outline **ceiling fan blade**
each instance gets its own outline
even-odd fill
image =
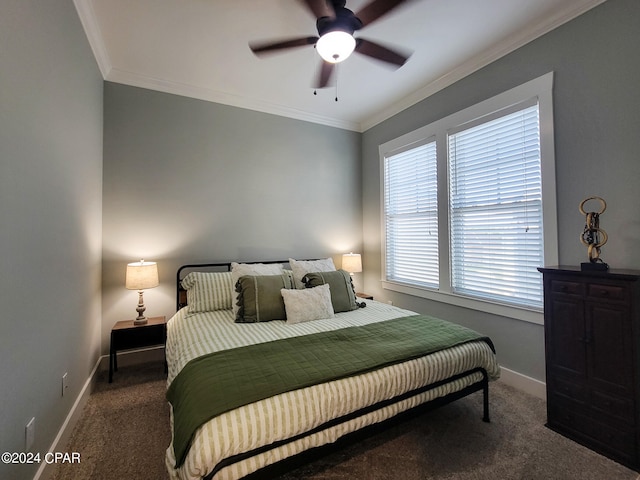
[[[314,45],[317,41],[319,37],[300,37],[302,38],[297,38],[265,43],[250,43],[249,46],[253,53],[257,55],[279,50],[310,45]]]
[[[356,43],[355,51],[359,53],[399,67],[405,64],[410,55],[404,54],[374,42],[361,38],[357,38]]]
[[[329,62],[323,61],[321,65],[319,74],[314,88],[323,88],[327,87],[335,69],[335,64]]]
[[[399,5],[405,2],[407,0],[373,0],[358,11],[355,15],[362,23],[363,27],[375,21]]]
[[[335,12],[332,3],[326,0],[300,0],[313,14],[317,18],[327,17],[331,18],[335,18]]]

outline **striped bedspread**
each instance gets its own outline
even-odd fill
[[[476,367],[485,368],[491,378],[497,378],[500,372],[493,353],[484,341],[469,343],[375,371],[282,394],[232,410],[209,421],[197,431],[184,464],[176,470],[172,444],[167,451],[166,464],[172,478],[185,480],[201,478],[213,470],[220,461],[228,457],[304,433],[334,418]],[[169,367],[168,386],[190,359],[213,352],[280,339],[384,321],[414,314],[412,312],[376,302],[369,302],[367,308],[337,315],[336,318],[293,325],[277,322],[250,324],[235,324],[230,311],[209,312],[190,316],[182,310],[168,322],[167,356]],[[382,409],[321,431],[220,469],[213,478],[231,480],[240,478],[262,467],[310,448],[332,442],[344,434],[383,420],[426,401],[459,390],[481,379],[480,373],[423,393]]]

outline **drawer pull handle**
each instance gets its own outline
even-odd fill
[[[609,295],[609,291],[607,290],[601,290],[600,293],[602,296],[607,296]]]

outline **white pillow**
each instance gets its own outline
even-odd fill
[[[235,262],[231,262],[231,270],[233,294],[232,308],[234,316],[236,319],[239,307],[237,305],[239,293],[235,291],[236,285],[240,277],[247,275],[278,275],[283,273],[283,264],[265,264],[261,263],[249,264],[243,264]]]
[[[308,273],[336,271],[336,268],[332,259],[333,258],[329,258],[318,260],[296,260],[289,257],[289,263],[293,272],[295,285],[297,289],[305,288],[302,278]]]
[[[331,301],[329,284],[325,284],[320,286],[303,290],[287,289],[282,289],[281,292],[285,306],[287,324],[295,324],[310,321],[331,318],[335,316]]]

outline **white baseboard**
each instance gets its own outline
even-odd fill
[[[499,380],[513,387],[533,396],[546,400],[546,383],[511,370],[501,366],[501,375]]]
[[[84,407],[92,391],[98,369],[103,358],[109,358],[102,355],[97,361],[84,385],[48,451],[49,452],[60,452],[64,451],[73,430],[82,413]],[[41,462],[40,467],[32,480],[48,480],[52,475],[56,465],[45,462]]]
[[[75,402],[61,427],[48,452],[60,452],[64,451],[75,426],[81,415],[84,407],[92,391],[95,384],[98,371],[108,369],[109,367],[109,355],[102,355],[97,361]],[[124,367],[149,361],[156,361],[164,358],[164,351],[162,347],[154,347],[150,348],[133,350],[118,353],[118,367]],[[46,462],[42,462],[38,470],[32,480],[49,480],[54,472],[55,464],[50,465]]]

